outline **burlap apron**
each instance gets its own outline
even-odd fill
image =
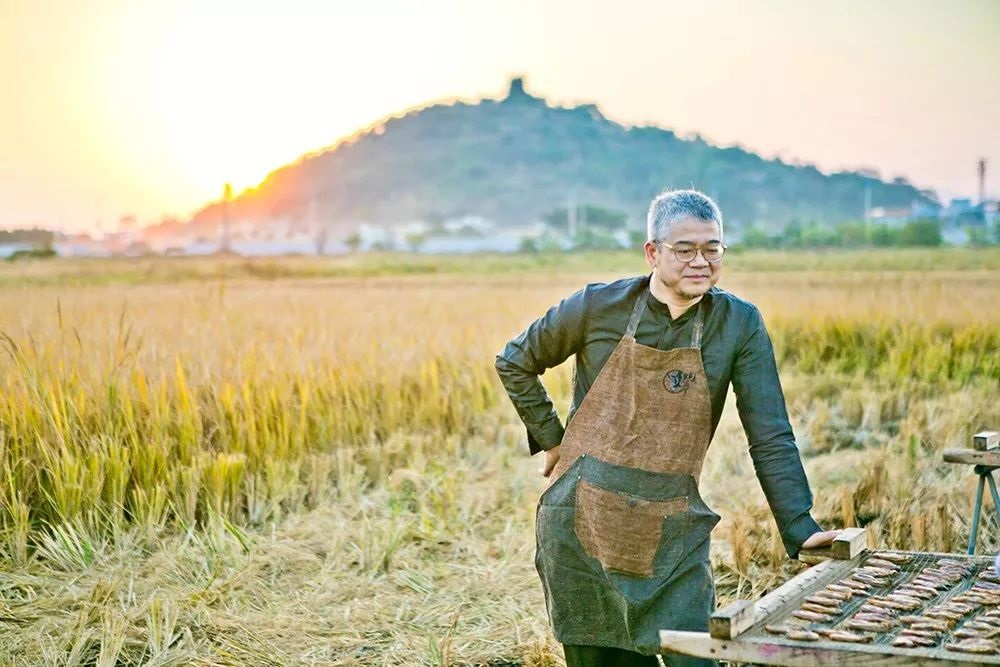
[[[622,340],[608,359],[565,431],[552,481],[539,500],[536,516],[536,565],[543,584],[549,616],[557,639],[562,643],[620,647],[649,655],[659,653],[659,629],[707,630],[709,616],[714,607],[714,589],[709,562],[709,534],[720,518],[703,503],[698,491],[698,480],[711,434],[711,405],[700,349],[703,321],[700,305],[696,307],[691,347],[662,350],[638,344],[634,336],[646,304],[647,294],[644,290],[636,303]],[[705,664],[692,659],[671,659],[669,664]]]

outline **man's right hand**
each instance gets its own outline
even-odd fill
[[[560,453],[559,452],[560,448],[557,444],[557,446],[544,451],[544,457],[545,455],[543,466],[540,470],[540,473],[545,477],[549,477],[556,465],[560,457]]]

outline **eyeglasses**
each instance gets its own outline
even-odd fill
[[[704,259],[710,263],[717,263],[721,261],[726,250],[726,246],[720,243],[712,243],[702,246],[681,245],[673,246],[663,241],[655,241],[655,243],[669,248],[678,261],[688,263],[694,260],[700,250]]]

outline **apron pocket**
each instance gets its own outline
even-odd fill
[[[688,512],[688,496],[683,496],[661,500],[648,500],[629,494],[607,490],[579,479],[576,490],[574,531],[585,553],[599,561],[606,571],[617,572],[636,576],[651,577],[654,573],[654,563],[663,536],[664,520],[672,515]],[[680,536],[671,535],[667,539],[677,540]]]

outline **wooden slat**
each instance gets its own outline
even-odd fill
[[[793,605],[797,608],[801,601],[814,590],[840,579],[844,576],[857,564],[853,561],[827,560],[800,573],[778,588],[765,595],[756,602],[754,614],[758,623],[770,616],[783,611]]]
[[[746,600],[739,600],[716,611],[710,618],[709,633],[713,638],[730,639],[737,636],[754,625],[756,621],[754,602]]]
[[[1000,450],[979,451],[967,449],[947,449],[943,451],[943,458],[944,462],[974,465],[982,465],[996,467],[1000,467]]]
[[[1000,448],[1000,432],[996,431],[985,431],[974,434],[973,438],[973,446],[975,450],[984,451]]]
[[[840,579],[853,567],[854,563],[829,559],[800,573],[784,584],[755,602],[739,601],[718,610],[710,617],[710,634],[714,637],[727,639],[737,637],[767,617],[780,611],[792,604],[797,605],[814,589]]]
[[[867,545],[867,531],[863,528],[852,527],[843,529],[829,546],[817,548],[800,550],[798,557],[800,561],[808,563],[816,563],[826,559],[851,560],[864,551]]]
[[[808,667],[830,665],[859,666],[941,666],[968,667],[986,664],[1000,664],[1000,658],[993,656],[964,655],[953,653],[932,655],[926,650],[889,649],[889,647],[863,645],[853,646],[850,651],[821,645],[789,644],[763,640],[742,641],[711,638],[707,633],[664,630],[660,632],[662,650],[666,653],[677,653],[704,658],[744,663],[793,667]]]

